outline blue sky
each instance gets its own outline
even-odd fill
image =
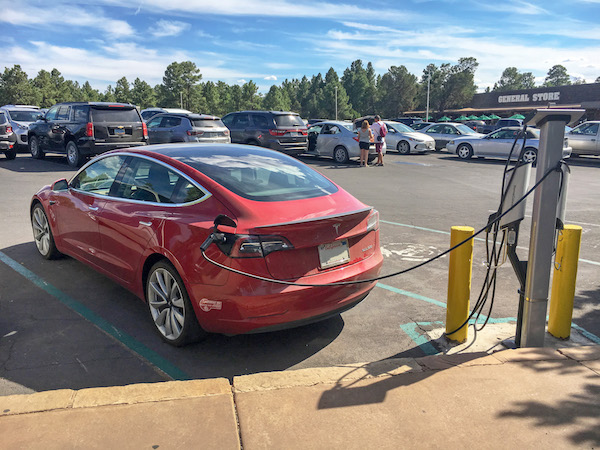
[[[504,68],[511,66],[534,74],[537,83],[541,83],[552,65],[563,64],[573,77],[593,82],[600,74],[600,0],[585,0],[532,2],[512,0],[481,1],[463,0],[415,0],[364,2],[331,1],[327,2],[258,0],[132,0],[128,2],[109,0],[82,2],[62,0],[0,0],[0,25],[4,41],[0,55],[0,70],[18,63],[33,78],[39,70],[57,68],[65,78],[90,83],[101,91],[124,75],[131,83],[137,76],[153,85],[160,83],[167,65],[174,61],[192,60],[200,69],[204,80],[224,81],[230,84],[253,80],[263,92],[286,79],[323,74],[332,66],[340,75],[356,59],[372,62],[377,73],[384,74],[391,65],[404,65],[419,78],[427,64],[456,63],[460,57],[474,56],[480,64],[475,76],[480,92],[498,81]]]

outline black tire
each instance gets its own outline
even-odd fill
[[[349,156],[348,152],[345,147],[341,146],[339,146],[334,149],[333,153],[333,157],[336,162],[340,164],[344,164],[348,162],[349,160]]]
[[[537,163],[537,149],[529,147],[525,149],[523,154],[522,161],[525,163],[532,163],[532,166],[535,167]]]
[[[397,151],[401,154],[405,155],[410,154],[410,145],[407,141],[403,140],[401,141],[399,141],[397,145]]]
[[[473,155],[473,151],[472,147],[468,144],[463,143],[458,145],[456,152],[457,155],[460,159],[467,160],[471,159]]]
[[[76,168],[80,167],[85,159],[74,141],[69,141],[66,145],[67,161],[70,166]]]
[[[145,289],[149,313],[158,334],[167,343],[174,346],[182,346],[197,341],[206,334],[199,325],[183,281],[173,266],[165,259],[154,264],[148,273]]]
[[[10,160],[14,160],[16,157],[16,150],[7,150],[6,152],[5,150],[5,155],[6,159]]]
[[[369,154],[367,158],[367,162],[370,163],[376,159],[377,157],[377,155],[375,154]]]
[[[33,208],[31,212],[31,220],[34,237],[34,241],[40,255],[46,259],[50,260],[59,258],[62,254],[57,250],[50,225],[46,214],[41,204],[37,203]]]
[[[30,150],[31,156],[35,159],[43,159],[45,155],[43,151],[40,146],[39,139],[35,136],[30,136],[28,142],[29,152]]]

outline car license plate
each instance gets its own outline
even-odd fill
[[[297,132],[291,132],[289,133],[291,137],[298,137],[300,134]]]
[[[318,246],[321,268],[324,269],[343,264],[350,260],[348,242],[347,240],[341,240],[330,243],[324,244]]]
[[[116,135],[125,135],[125,129],[123,128],[115,128],[113,132],[115,136]]]

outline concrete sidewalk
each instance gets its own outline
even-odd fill
[[[374,363],[328,368],[266,373],[237,377],[232,381],[219,379],[132,385],[123,387],[85,389],[80,391],[64,390],[0,397],[0,447],[4,449],[41,448],[137,448],[270,449],[345,448],[598,448],[600,444],[600,345],[582,347],[504,350],[490,354],[483,352],[432,356],[416,359],[391,359]]]

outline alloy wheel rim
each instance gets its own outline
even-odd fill
[[[185,304],[182,292],[177,282],[170,272],[163,268],[159,268],[152,273],[148,285],[148,300],[151,313],[156,326],[162,335],[169,340],[175,340],[182,335],[185,319]]]
[[[75,161],[76,157],[76,151],[73,147],[73,145],[69,144],[67,150],[67,155],[70,162],[72,163]]]
[[[526,151],[524,154],[523,158],[525,161],[526,162],[534,162],[536,158],[536,156],[535,152],[531,151]]]
[[[400,145],[400,152],[403,153],[408,153],[410,151],[409,146],[406,142],[401,142]]]
[[[38,148],[37,141],[36,139],[32,139],[31,142],[31,152],[35,157],[38,153]]]
[[[44,213],[40,208],[36,208],[33,213],[32,222],[32,226],[36,245],[39,251],[43,255],[47,255],[49,251],[50,247],[50,234],[49,225],[46,217]]]
[[[461,158],[465,158],[467,157],[469,153],[468,149],[463,146],[464,147],[460,147],[459,152],[459,156],[463,157]]]

